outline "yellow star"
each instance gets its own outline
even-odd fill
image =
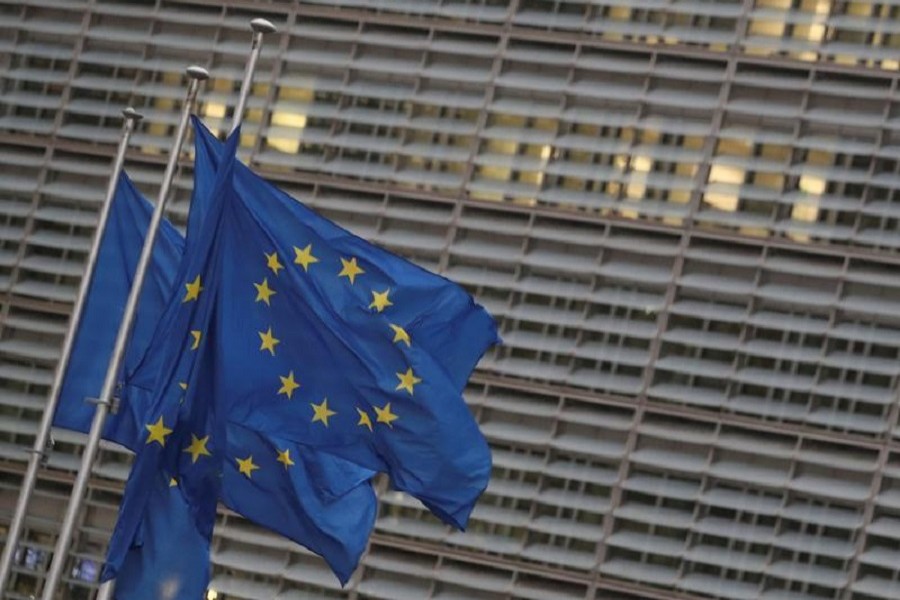
[[[258,332],[261,342],[260,351],[269,350],[273,357],[275,354],[275,346],[281,341],[273,336],[271,327],[269,327],[266,333]]]
[[[192,434],[191,436],[192,440],[191,444],[182,451],[191,454],[192,464],[196,463],[200,456],[211,456],[211,454],[206,447],[206,445],[209,439],[209,435],[199,438]]]
[[[406,373],[396,373],[396,375],[400,380],[400,382],[395,389],[398,390],[405,389],[411,395],[413,395],[415,385],[421,382],[422,380],[414,375],[412,368],[409,368]]]
[[[260,284],[255,283],[253,284],[256,288],[257,294],[255,301],[260,303],[260,301],[264,302],[270,307],[270,297],[278,292],[268,287],[267,278],[264,278],[263,282]]]
[[[391,412],[391,403],[387,403],[384,407],[380,409],[376,406],[372,406],[377,415],[376,422],[385,424],[392,428],[392,422],[400,417]]]
[[[245,459],[235,459],[238,464],[239,468],[239,472],[245,475],[249,478],[252,478],[252,472],[260,468],[253,463],[253,459],[252,454]]]
[[[177,485],[177,480],[173,477],[171,477],[169,483],[169,487],[176,487]]]
[[[199,330],[192,330],[190,333],[193,338],[193,341],[190,349],[193,351],[198,349],[202,336],[202,332]]]
[[[290,400],[294,391],[300,387],[300,384],[295,381],[293,371],[290,371],[288,376],[278,376],[282,384],[281,388],[278,390],[278,394],[285,394]]]
[[[367,427],[372,432],[373,426],[371,420],[369,416],[366,412],[359,408],[355,410],[357,410],[359,417],[358,425]]]
[[[278,271],[285,268],[280,263],[278,257],[277,252],[273,252],[270,254],[266,254],[264,253],[267,259],[267,267],[272,270],[275,275],[278,276]]]
[[[165,446],[165,438],[174,431],[164,426],[163,416],[160,416],[156,423],[150,424],[146,424],[145,427],[149,433],[145,444],[149,444],[153,442],[158,442],[161,446]]]
[[[387,288],[384,292],[378,292],[372,291],[373,299],[368,308],[375,308],[377,312],[382,312],[386,307],[394,305],[389,299],[388,295],[391,289]]]
[[[200,275],[197,275],[194,281],[190,283],[184,284],[187,290],[183,299],[183,303],[198,299],[200,292],[204,289],[201,285],[201,280]]]
[[[289,449],[285,449],[284,451],[278,451],[278,456],[277,461],[283,464],[286,470],[291,466],[295,464],[291,458]]]
[[[178,384],[181,389],[183,390],[187,390],[188,386],[187,382],[179,382]]]
[[[318,421],[323,423],[327,427],[329,418],[337,413],[328,408],[328,401],[326,397],[322,402],[323,403],[317,405],[313,403],[310,404],[314,411],[314,415],[311,421],[314,423]]]
[[[295,246],[293,248],[295,252],[295,256],[294,263],[302,266],[305,272],[308,272],[308,267],[312,264],[319,262],[319,259],[312,254],[312,244],[308,244],[305,248],[301,249]]]
[[[411,341],[409,334],[401,326],[394,324],[390,324],[391,329],[394,331],[394,335],[393,342],[395,343],[403,341],[409,348]]]
[[[355,281],[355,277],[365,272],[357,263],[357,259],[354,257],[349,260],[341,259],[343,267],[338,276],[345,276],[347,277],[352,285]]]

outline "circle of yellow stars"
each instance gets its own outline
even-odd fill
[[[359,417],[357,425],[372,431],[375,423],[381,423],[393,428],[393,422],[399,418],[392,410],[391,402],[381,407],[372,405],[375,415],[374,423],[370,414],[360,407],[355,407]],[[308,243],[303,247],[293,246],[294,256],[293,263],[302,268],[304,273],[308,273],[311,266],[320,263],[320,258],[314,255],[312,243]],[[360,265],[356,257],[340,257],[341,267],[337,277],[346,277],[350,285],[354,285],[358,277],[367,273]],[[320,423],[325,427],[329,427],[329,420],[338,413],[329,407],[328,398],[323,398],[320,403],[310,402],[312,413],[311,423]],[[403,391],[414,396],[415,386],[423,381],[416,376],[412,368],[408,368],[406,372],[396,373],[399,382],[394,391]],[[372,290],[372,301],[367,307],[375,312],[381,313],[394,304],[390,297],[391,289],[387,288],[382,291]],[[290,401],[295,391],[301,387],[292,370],[286,375],[279,375],[280,385],[277,394],[283,395]],[[266,331],[259,331],[261,353],[267,351],[273,356],[280,341],[269,326]],[[271,306],[271,299],[277,292],[271,287],[266,277],[260,283],[253,283],[256,290],[256,301]],[[393,334],[392,343],[399,343],[411,348],[411,336],[400,324],[388,323]],[[265,254],[267,267],[276,276],[285,268],[280,261],[277,251]],[[290,460],[289,453],[283,456],[279,453],[279,461],[287,467]],[[251,476],[252,470],[248,465],[245,469],[247,477]]]
[[[358,425],[372,431],[378,422],[393,429],[393,423],[400,417],[392,411],[391,401],[382,406],[372,405],[375,416],[374,424],[370,413],[357,405]],[[195,464],[203,457],[213,456],[207,447],[211,436],[191,434],[191,443],[182,450],[191,457],[191,463]],[[162,415],[156,422],[144,425],[148,432],[146,444],[158,444],[164,448],[168,436],[174,431],[165,425]],[[346,277],[350,285],[354,285],[358,277],[366,273],[355,257],[346,258],[340,257],[341,267],[337,277]],[[307,272],[312,265],[319,263],[320,259],[313,254],[313,248],[310,242],[303,248],[294,245],[294,263]],[[422,382],[410,366],[405,372],[396,373],[399,382],[394,391],[404,391],[413,397],[416,385]],[[329,427],[329,420],[338,413],[329,407],[327,397],[319,403],[310,403],[313,412],[312,423],[320,422],[325,427]],[[368,308],[379,314],[395,304],[390,298],[391,288],[381,291],[371,290],[372,298]],[[270,308],[272,299],[278,292],[270,285],[268,277],[264,277],[261,282],[253,282],[256,293],[255,302],[261,302]],[[294,370],[290,370],[287,375],[278,375],[281,384],[277,393],[291,400],[295,391],[302,386],[295,378]],[[259,331],[260,345],[259,350],[275,357],[276,347],[280,342],[269,325],[266,331]],[[181,303],[198,301],[203,289],[201,276],[197,275],[193,280],[185,284],[185,292]],[[246,458],[235,458],[239,473],[251,480],[254,471],[261,469],[250,453]],[[388,323],[393,334],[392,343],[411,347],[411,336],[400,324]],[[276,278],[284,268],[276,251],[265,253],[267,267]],[[276,461],[288,469],[296,464],[291,456],[290,449],[276,449]],[[197,350],[202,340],[202,330],[191,330],[191,351]],[[174,476],[170,481],[171,486],[178,485]],[[187,384],[180,384],[183,390]]]

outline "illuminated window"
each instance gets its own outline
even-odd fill
[[[795,26],[794,31],[794,37],[797,38],[815,42],[821,42],[825,36],[827,19],[830,15],[832,0],[802,0],[800,9],[813,15],[812,22],[802,25]]]
[[[776,19],[766,19],[758,18],[751,21],[748,31],[749,35],[754,36],[760,36],[777,38],[783,36],[786,30],[786,26],[784,22]]]
[[[243,121],[245,123],[261,124],[263,119],[264,111],[263,107],[255,107],[248,100],[248,107],[245,113]],[[267,97],[270,85],[266,83],[255,83],[251,89],[250,98],[256,97],[265,99]],[[240,143],[241,147],[248,148],[253,148],[257,137],[255,132],[242,133]]]
[[[211,100],[201,103],[200,113],[205,117],[213,119],[225,119],[227,112],[227,105],[225,102]],[[206,94],[208,96],[218,96],[228,98],[233,92],[233,81],[229,79],[218,78],[211,81]]]
[[[176,100],[165,97],[157,97],[152,100],[151,104],[153,108],[161,112],[170,112],[176,110]],[[153,136],[165,137],[169,135],[171,126],[167,123],[153,122],[147,125],[146,129],[147,133]],[[182,83],[182,74],[179,72],[166,72],[161,74],[160,79],[163,84],[175,87],[180,87]],[[162,149],[155,145],[142,146],[142,151],[152,154],[158,154],[162,153]]]
[[[845,14],[853,16],[863,17],[867,17],[871,16],[875,6],[870,2],[862,1],[845,2]]]
[[[270,123],[277,133],[270,133],[266,140],[269,146],[285,153],[297,153],[300,148],[300,134],[307,124],[306,105],[313,102],[315,95],[313,90],[302,88],[293,88],[284,86],[279,88],[277,99],[271,110]]]

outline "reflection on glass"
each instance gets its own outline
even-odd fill
[[[14,562],[31,570],[35,570],[42,567],[46,556],[46,552],[31,547],[23,546],[18,546],[14,556]]]
[[[306,127],[307,119],[306,115],[288,111],[284,111],[275,109],[272,113],[271,120],[271,124],[274,126],[294,128],[298,130],[297,134],[291,135],[274,135],[270,134],[267,139],[269,146],[282,152],[295,154],[299,151],[300,145],[300,130]]]
[[[218,135],[221,131],[220,122],[226,118],[227,112],[227,104],[223,101],[210,100],[202,103],[200,111],[202,115],[206,118],[211,131]],[[223,78],[221,79],[217,78],[211,82],[210,89],[205,96],[211,98],[228,98],[232,92],[233,84],[232,80]]]
[[[745,170],[741,168],[733,166],[721,164],[714,164],[710,169],[708,178],[708,182],[712,184],[724,184],[737,190],[744,183],[745,177]],[[738,193],[725,191],[721,189],[716,190],[708,192],[703,196],[703,201],[715,209],[724,211],[733,212],[737,210],[739,203]]]
[[[652,169],[653,165],[653,161],[650,157],[638,155],[631,158],[631,171],[629,175],[629,180],[625,187],[625,198],[626,202],[639,202],[646,196],[647,190],[647,183],[648,174]],[[640,215],[639,211],[622,209],[620,213],[623,217],[637,219]]]
[[[282,152],[295,154],[300,151],[301,144],[300,140],[302,131],[307,127],[309,107],[315,100],[315,93],[312,89],[281,86],[278,90],[277,97],[271,109],[270,126],[276,130],[271,129],[266,139],[268,146]],[[293,129],[298,131],[279,131],[278,128]]]
[[[99,571],[98,565],[96,561],[89,559],[76,559],[75,563],[72,570],[72,577],[84,581],[91,582],[96,581]]]

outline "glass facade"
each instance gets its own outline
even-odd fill
[[[261,14],[280,26],[266,41],[244,128],[240,157],[265,176],[351,230],[462,284],[496,315],[505,344],[484,357],[465,394],[495,452],[494,477],[465,535],[439,524],[419,504],[381,484],[378,525],[363,565],[344,592],[317,557],[224,511],[214,537],[212,599],[327,598],[512,600],[765,599],[891,600],[900,597],[900,120],[900,1],[774,0],[366,0],[249,3],[3,0],[0,8],[0,540],[8,523],[81,273],[126,104],[145,113],[126,166],[143,191],[154,198],[184,91],[183,67],[194,62],[210,69],[199,111],[212,127],[228,128],[249,44],[248,20]],[[32,507],[10,598],[28,598],[49,559],[83,437],[55,430],[55,445]],[[104,446],[66,574],[67,598],[90,598],[127,472],[129,456]],[[191,161],[185,158],[178,173],[170,217],[183,225],[190,197]]]

